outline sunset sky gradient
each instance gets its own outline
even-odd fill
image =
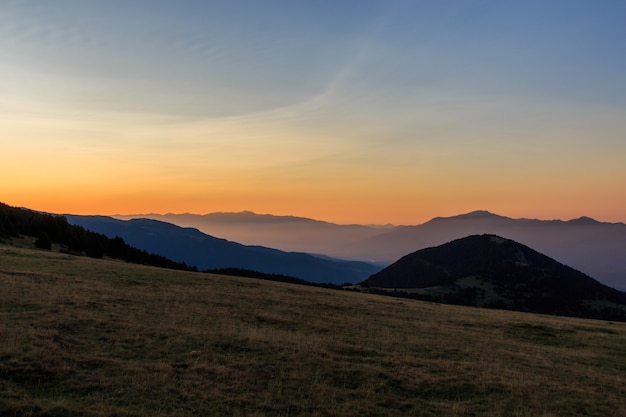
[[[296,215],[342,223],[416,224],[432,218],[483,209],[512,217],[569,219],[585,215],[605,221],[626,221],[626,2],[621,0],[469,1],[216,1],[104,0],[0,1],[0,202],[58,213],[91,214],[241,211]]]

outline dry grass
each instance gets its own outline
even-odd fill
[[[0,416],[383,416],[626,416],[626,328],[624,324],[439,305],[407,300],[198,273],[186,273],[0,245]]]

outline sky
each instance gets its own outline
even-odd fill
[[[194,213],[241,211],[303,216],[340,223],[417,224],[436,216],[449,216],[480,209],[512,217],[569,219],[587,215],[603,221],[626,221],[626,2],[619,0],[478,0],[342,1],[58,0],[52,1],[0,0],[0,202],[44,211],[77,214]]]

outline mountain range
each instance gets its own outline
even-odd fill
[[[437,302],[496,308],[539,313],[624,321],[626,317],[626,294],[604,285],[588,276],[515,241],[487,234],[469,236],[435,247],[420,250],[405,256],[361,283],[361,287],[378,292]]]
[[[104,216],[88,216],[64,215],[70,224],[78,225],[95,232],[103,234],[111,238],[120,237],[129,244],[155,254],[205,270],[232,268],[246,269],[264,273],[285,275],[303,279],[315,283],[329,283],[338,285],[348,282],[352,283],[361,281],[380,269],[381,266],[364,262],[341,260],[295,252],[287,252],[266,247],[245,245],[208,235],[193,228],[184,228],[170,223],[149,219],[120,220]]]
[[[194,227],[208,234],[250,245],[262,245],[283,250],[322,254],[338,258],[382,263],[386,265],[413,251],[442,244],[465,236],[477,234],[493,234],[517,241],[587,274],[612,287],[626,290],[626,225],[622,223],[607,223],[584,217],[567,221],[560,220],[515,219],[483,211],[475,211],[470,213],[449,217],[438,217],[422,224],[404,226],[340,225],[301,217],[264,215],[249,212],[233,213],[212,213],[204,215],[186,214],[150,214],[115,216],[124,219],[142,217],[169,222],[185,227]]]
[[[116,215],[111,217],[126,220],[140,218],[145,218],[163,221],[185,227],[193,227],[205,233],[249,245],[260,245],[290,251],[324,254],[341,258],[350,258],[344,254],[352,252],[343,250],[346,246],[372,237],[382,232],[392,230],[395,226],[358,225],[360,224],[343,225],[296,216],[277,216],[269,214],[259,214],[249,211],[237,212],[239,213],[218,212],[201,215],[188,213],[182,214],[144,214]],[[396,259],[381,259],[377,254],[373,254],[372,259],[388,263]],[[361,260],[368,260],[366,256],[357,258]]]
[[[359,285],[348,287],[357,290],[437,302],[609,320],[626,321],[626,294],[601,283],[585,274],[513,240],[489,234],[467,236],[438,246],[415,251],[384,268],[358,261],[345,261],[301,253],[291,253],[260,246],[248,246],[207,235],[198,230],[150,219],[121,220],[103,216],[54,215],[0,205],[0,238],[18,238],[23,234],[38,238],[33,245],[51,251],[53,241],[63,252],[100,258],[104,256],[127,261],[187,270],[203,270],[240,275],[255,271],[253,277],[299,283],[327,283],[335,285],[361,281]],[[466,217],[493,216],[487,212],[470,213]],[[578,223],[596,225],[594,220],[584,219]]]

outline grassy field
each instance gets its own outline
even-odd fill
[[[173,271],[0,245],[0,416],[506,416],[626,416],[626,324],[450,306],[240,278]]]

